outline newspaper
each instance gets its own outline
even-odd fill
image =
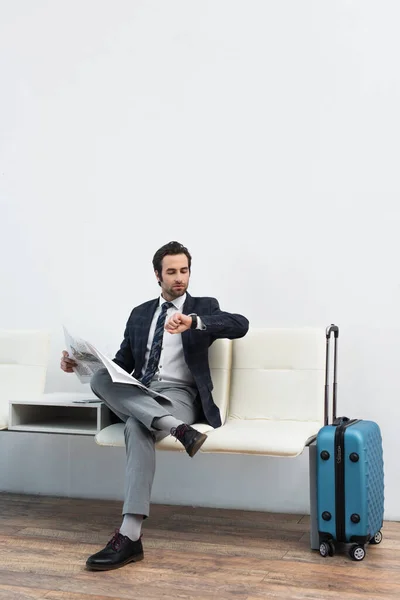
[[[147,387],[98,350],[90,343],[80,338],[72,337],[64,325],[64,332],[65,340],[69,357],[77,363],[73,370],[81,383],[89,383],[92,377],[97,370],[105,367],[110,375],[113,383],[122,383],[134,385],[144,390],[152,397],[161,397],[169,401],[168,397]]]
[[[91,345],[79,338],[73,338],[64,325],[64,334],[67,350],[70,358],[76,362],[76,366],[73,370],[81,383],[89,383],[93,375],[99,368],[103,368],[103,364],[93,351]]]

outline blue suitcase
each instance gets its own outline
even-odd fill
[[[319,548],[321,556],[333,556],[337,544],[352,544],[349,553],[352,559],[359,561],[365,558],[365,550],[364,545],[368,543],[379,544],[382,539],[381,527],[383,523],[384,503],[384,480],[382,442],[379,426],[374,422],[355,419],[351,420],[345,417],[336,418],[337,386],[336,376],[337,366],[337,346],[339,331],[337,326],[333,325],[327,329],[327,348],[325,398],[325,425],[319,432],[317,438],[317,497]],[[332,424],[328,424],[329,386],[328,382],[329,370],[329,349],[331,333],[335,335],[334,353],[333,417]]]

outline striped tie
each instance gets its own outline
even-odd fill
[[[170,302],[165,302],[162,306],[160,314],[158,318],[150,352],[147,367],[144,375],[141,380],[144,385],[148,386],[156,373],[161,353],[162,344],[163,342],[164,326],[166,318],[166,311],[174,305]]]

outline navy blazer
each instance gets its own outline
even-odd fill
[[[213,401],[212,394],[213,385],[211,377],[208,356],[208,349],[215,339],[222,338],[234,339],[242,337],[248,332],[249,322],[244,316],[221,311],[217,299],[209,297],[193,297],[187,293],[185,302],[182,310],[183,314],[195,313],[200,317],[206,328],[205,330],[188,330],[182,333],[182,342],[185,361],[193,377],[199,393],[205,417],[208,423],[215,428],[221,426],[221,419],[219,410]],[[118,365],[139,380],[144,364],[150,327],[155,312],[159,305],[159,298],[144,303],[133,309],[127,322],[123,340],[114,360]]]

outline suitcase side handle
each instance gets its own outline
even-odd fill
[[[334,337],[334,357],[333,380],[333,395],[332,418],[332,423],[336,420],[337,406],[337,354],[339,331],[339,326],[332,324],[326,328],[326,360],[325,383],[324,421],[325,425],[329,425],[329,361],[330,339],[333,333]]]

